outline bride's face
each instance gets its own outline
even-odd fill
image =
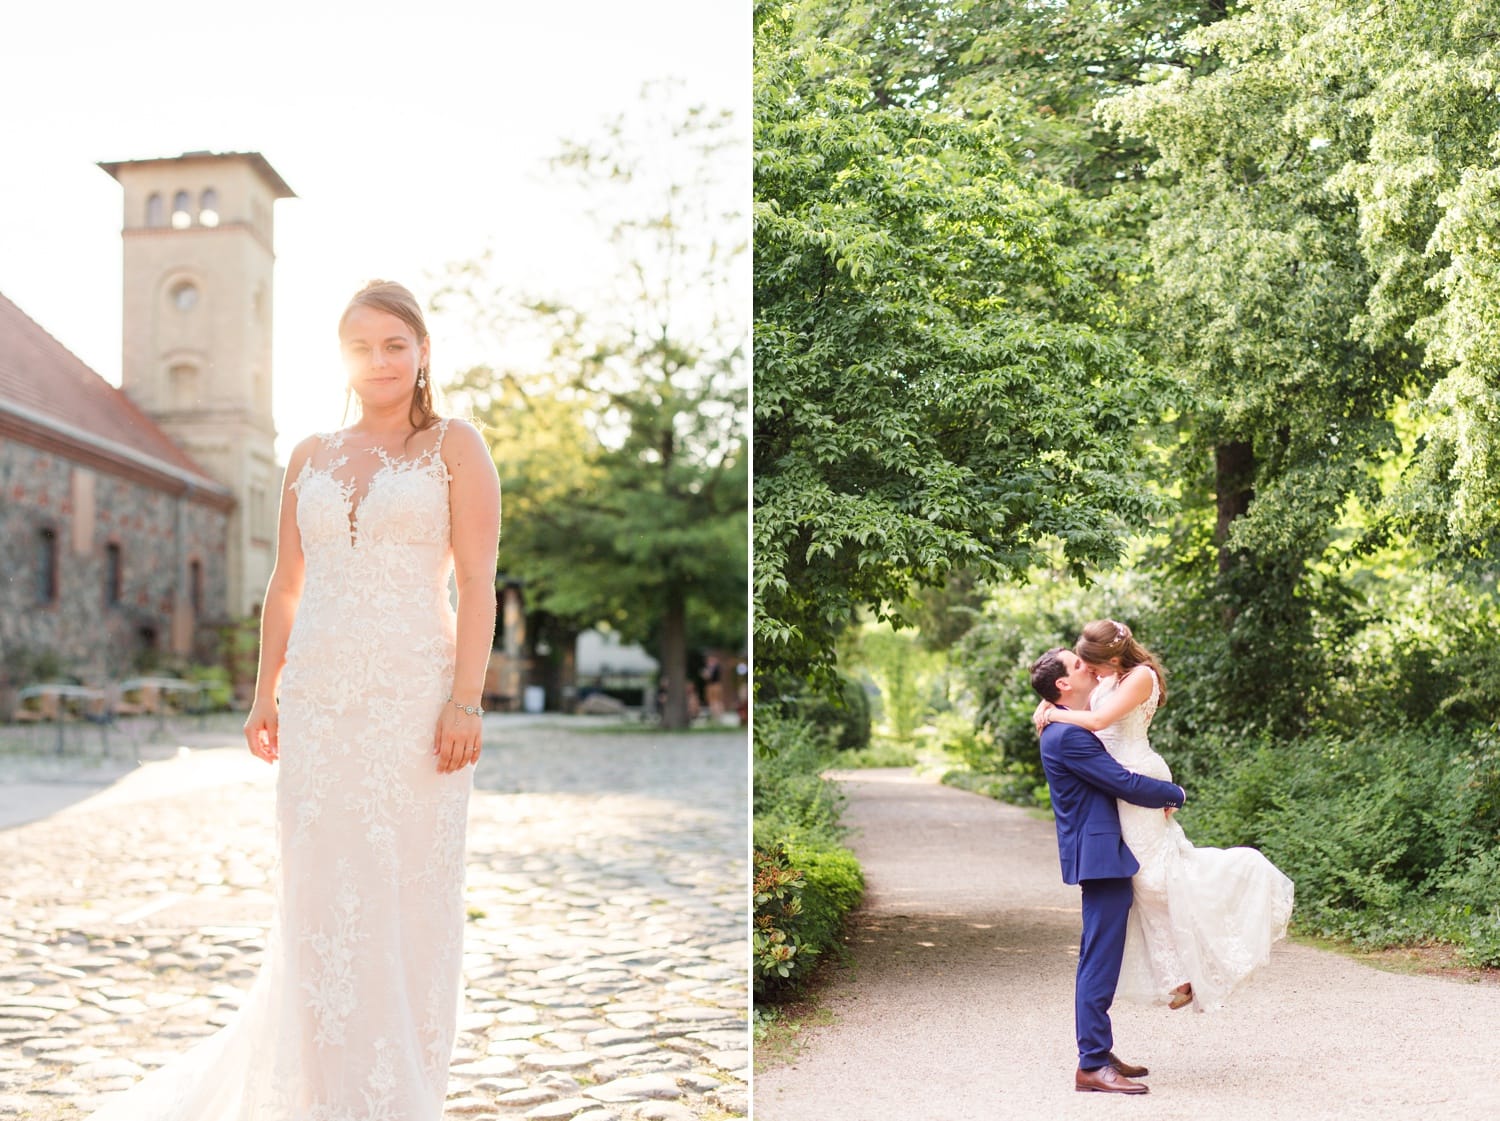
[[[359,397],[365,411],[390,408],[410,401],[415,390],[418,370],[427,366],[428,342],[417,340],[411,328],[397,316],[371,307],[355,306],[347,316],[340,330],[340,344],[350,387]]]

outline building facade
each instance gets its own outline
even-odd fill
[[[15,304],[0,295],[0,557],[9,578],[0,583],[0,672],[13,680],[27,677],[43,663],[86,677],[118,677],[163,653],[189,658],[213,646],[217,626],[226,620],[228,522],[236,505],[233,495],[175,446],[140,409],[27,317]]]

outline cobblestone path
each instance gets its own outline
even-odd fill
[[[738,732],[667,735],[489,718],[470,814],[464,1009],[451,1074],[447,1118],[603,1121],[684,1121],[744,1116],[748,1109],[746,741]],[[0,832],[0,1118],[74,1119],[227,1021],[256,972],[271,911],[273,770],[234,747],[192,751],[136,770],[100,794],[39,821]]]

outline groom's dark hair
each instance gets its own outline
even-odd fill
[[[1068,675],[1068,668],[1061,658],[1064,648],[1060,647],[1049,650],[1040,656],[1030,667],[1030,681],[1033,688],[1043,699],[1056,704],[1060,698],[1060,692],[1057,687],[1058,680]]]

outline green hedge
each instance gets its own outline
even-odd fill
[[[818,776],[837,757],[827,735],[807,723],[758,713],[755,732],[756,760],[753,783],[754,829],[754,992],[757,1001],[776,1001],[797,992],[820,957],[838,946],[844,919],[862,897],[863,879],[856,857],[841,843],[844,831],[838,822],[842,799],[836,788]]]

